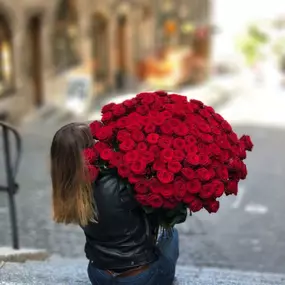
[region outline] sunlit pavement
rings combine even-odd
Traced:
[[[241,184],[239,196],[235,197],[227,197],[221,201],[221,211],[215,215],[200,213],[188,218],[188,222],[180,226],[180,245],[181,249],[179,263],[181,265],[208,266],[230,268],[243,270],[285,273],[285,230],[284,223],[285,209],[284,205],[285,195],[283,188],[285,177],[282,170],[285,163],[285,157],[283,153],[285,142],[284,120],[283,112],[284,100],[282,92],[266,92],[262,89],[256,89],[237,96],[221,108],[217,107],[220,112],[235,125],[235,129],[240,133],[247,133],[251,135],[255,144],[254,152],[247,159],[249,175],[247,181]],[[18,181],[20,185],[20,191],[17,197],[18,213],[22,246],[37,248],[47,248],[51,253],[62,255],[66,257],[83,257],[84,236],[79,227],[55,225],[51,220],[51,192],[50,188],[48,155],[52,134],[58,128],[57,124],[47,124],[43,121],[38,124],[22,130],[24,139],[24,153],[22,166],[19,173]],[[7,199],[4,194],[0,193],[0,245],[10,245]],[[0,173],[1,184],[3,181],[3,173]]]

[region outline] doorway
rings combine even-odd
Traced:
[[[109,78],[109,53],[108,24],[107,20],[102,14],[97,13],[93,16],[92,23],[92,47],[93,69],[93,78],[95,82],[95,86],[97,93],[103,93],[107,91]]]
[[[41,33],[42,25],[40,15],[37,15],[30,18],[28,25],[28,44],[30,55],[30,78],[32,83],[33,97],[33,102],[36,107],[40,107],[43,103],[43,96],[42,73],[42,56],[41,37]]]
[[[127,57],[126,59],[127,51],[127,21],[127,17],[124,15],[120,15],[117,19],[117,63],[116,84],[116,88],[120,90],[124,89],[126,86],[127,63]]]

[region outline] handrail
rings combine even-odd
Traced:
[[[17,219],[16,210],[16,206],[15,202],[14,197],[18,189],[18,184],[16,184],[15,179],[18,172],[22,153],[22,142],[21,137],[18,131],[13,127],[5,122],[0,121],[0,127],[2,128],[3,144],[3,152],[5,160],[5,166],[7,182],[7,186],[0,186],[0,191],[4,191],[8,193],[9,209],[11,222],[12,232],[12,244],[14,249],[19,249],[19,241]],[[16,140],[16,155],[14,163],[12,163],[11,151],[11,147],[9,139],[11,132]]]

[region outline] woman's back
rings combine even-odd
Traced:
[[[113,270],[117,270],[136,267],[142,265],[153,262],[157,259],[155,248],[154,229],[150,222],[149,217],[147,217],[134,199],[126,185],[113,171],[100,175],[93,185],[94,193],[98,215],[98,222],[91,222],[83,228],[86,236],[86,245],[85,250],[87,258],[91,260],[99,268],[107,268]]]

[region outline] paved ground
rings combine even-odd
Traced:
[[[87,262],[82,259],[68,260],[58,259],[51,262],[37,263],[39,262],[31,262],[24,264],[5,264],[0,271],[0,285],[55,285],[53,284],[62,285],[90,284],[86,272]],[[178,266],[176,274],[177,278],[173,285],[283,285],[285,281],[285,275],[247,272],[247,273],[238,271],[215,269],[213,268],[183,267]],[[159,285],[165,285],[163,284],[156,284]]]
[[[256,91],[240,97],[219,109],[223,115],[234,123],[238,132],[251,134],[255,144],[254,152],[248,157],[248,167],[249,173],[248,180],[242,186],[238,198],[228,197],[222,201],[222,207],[219,213],[211,216],[205,213],[198,214],[188,219],[187,223],[180,226],[180,240],[182,249],[179,264],[184,265],[209,266],[255,271],[261,271],[285,273],[285,229],[283,221],[285,214],[284,202],[285,194],[283,187],[285,180],[282,170],[285,160],[283,153],[283,147],[285,143],[285,116],[283,112],[284,101],[283,94],[266,94]],[[51,137],[58,125],[40,123],[36,122],[23,130],[25,152],[19,178],[21,188],[17,201],[19,208],[18,212],[22,246],[31,247],[46,248],[55,254],[71,257],[82,257],[84,238],[81,230],[76,227],[65,227],[51,223],[49,168],[48,153]],[[9,238],[6,197],[0,192],[0,246],[9,244]],[[60,124],[64,124],[65,119],[61,119]],[[0,177],[1,184],[4,177]]]

